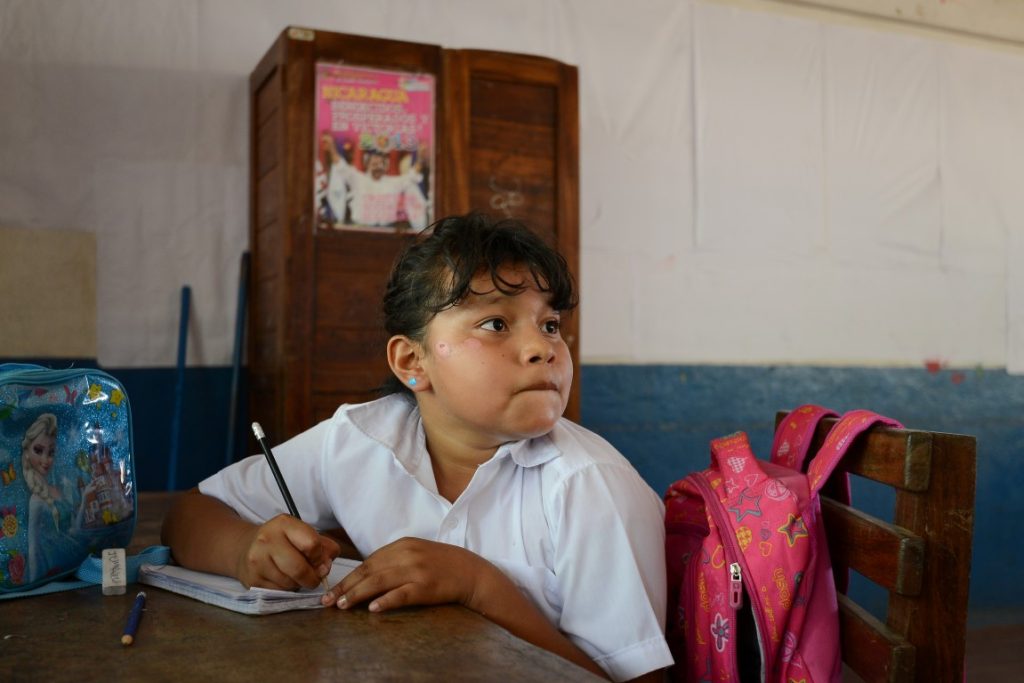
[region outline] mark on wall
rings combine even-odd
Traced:
[[[493,175],[489,178],[488,185],[492,192],[490,203],[491,207],[503,212],[507,219],[512,217],[512,209],[521,206],[524,202],[524,196],[522,192],[522,183],[517,177],[509,180],[502,178],[500,183],[497,176]]]
[[[939,373],[949,367],[948,361],[940,359],[933,358],[925,360],[924,365],[928,373],[934,375]],[[967,377],[966,371],[960,370],[951,370],[949,374],[950,380],[954,385],[961,385],[966,381]],[[984,371],[980,364],[975,369],[976,378],[980,379]]]

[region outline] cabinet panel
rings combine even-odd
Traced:
[[[257,179],[263,179],[267,173],[278,167],[280,146],[280,118],[275,112],[260,124],[257,135],[257,145],[255,161]]]
[[[456,211],[482,210],[496,216],[520,218],[560,250],[579,283],[578,264],[578,125],[576,69],[547,58],[480,50],[445,50],[445,73],[448,80],[447,120],[452,132],[452,156],[448,171],[454,179],[449,188]],[[566,417],[579,421],[578,311],[565,319],[562,329],[577,367]]]
[[[386,336],[381,323],[380,305],[391,266],[400,251],[411,237],[352,232],[348,234],[326,234],[317,237],[315,269],[317,276],[315,296],[315,325],[313,355],[318,361],[313,380],[313,392],[319,394],[343,392],[363,396],[363,400],[373,399],[373,391],[382,384],[389,371],[385,350]]]

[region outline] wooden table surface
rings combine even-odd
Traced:
[[[99,586],[0,602],[0,681],[179,681],[423,681],[427,680],[512,681],[594,681],[599,679],[557,656],[533,646],[469,610],[455,605],[404,609],[375,615],[362,608],[346,611],[332,609],[297,611],[261,616],[242,615],[146,585],[147,606],[134,646],[121,646],[120,636],[139,585],[135,584],[122,596],[103,596]],[[142,493],[139,497],[139,520],[129,553],[159,542],[160,521],[171,497],[163,493]]]

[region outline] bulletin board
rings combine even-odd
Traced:
[[[94,233],[65,230],[0,227],[0,293],[0,358],[95,358],[97,334],[96,323],[96,237]]]

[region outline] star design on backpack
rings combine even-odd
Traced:
[[[107,394],[103,391],[103,387],[98,384],[94,383],[89,385],[88,392],[88,399],[84,403],[95,403],[106,400],[108,398]]]
[[[735,514],[737,523],[741,521],[747,516],[753,516],[760,517],[762,514],[759,503],[762,496],[754,496],[748,495],[748,489],[744,489],[740,494],[735,506],[729,506],[727,509]]]
[[[809,536],[807,529],[802,517],[798,517],[790,513],[787,522],[778,528],[777,530],[785,536],[789,547],[793,547],[798,539]]]

